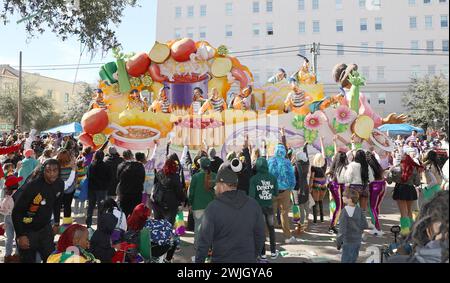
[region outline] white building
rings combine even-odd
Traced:
[[[253,72],[256,80],[263,82],[274,73],[278,67],[282,67],[289,73],[295,72],[303,61],[295,54],[302,53],[311,59],[310,48],[313,42],[322,44],[318,58],[318,75],[320,82],[324,83],[328,94],[336,93],[338,88],[332,79],[331,72],[335,64],[343,62],[348,63],[357,63],[362,73],[368,80],[368,84],[363,91],[369,96],[373,107],[383,114],[402,111],[401,98],[407,87],[411,77],[443,73],[448,75],[449,66],[448,59],[449,42],[448,27],[448,0],[242,0],[158,0],[157,39],[161,42],[175,38],[188,37],[198,40],[206,40],[216,47],[221,44],[228,46]]]

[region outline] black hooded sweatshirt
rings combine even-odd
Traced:
[[[245,160],[243,163],[243,169],[238,174],[238,182],[237,189],[245,192],[246,195],[248,195],[250,183],[250,180],[253,175],[252,165],[251,161],[250,152],[248,147],[244,147],[242,151],[245,158]]]
[[[118,167],[117,174],[119,182],[117,188],[117,192],[118,196],[126,195],[129,196],[138,195],[142,194],[144,189],[145,173],[145,169],[142,163],[134,161],[129,161],[121,163]]]
[[[213,247],[212,263],[256,263],[256,259],[263,247],[265,240],[265,226],[262,211],[258,203],[253,199],[249,197],[243,191],[235,190],[221,194],[209,204],[205,211],[204,216],[200,230],[198,242],[198,249],[196,255],[196,263],[204,263],[208,253],[209,249]]]
[[[116,196],[116,191],[118,183],[117,172],[118,167],[124,160],[117,154],[113,154],[115,155],[109,155],[105,158],[104,162],[108,168],[109,168],[112,173],[112,175],[109,188],[108,189],[108,195],[111,196]]]
[[[106,213],[99,216],[98,229],[94,233],[90,241],[90,247],[89,251],[98,259],[103,263],[111,263],[112,259],[116,252],[113,247],[112,249],[111,236],[117,224],[118,220],[112,213]]]

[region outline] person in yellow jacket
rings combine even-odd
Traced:
[[[159,91],[158,99],[153,102],[149,109],[149,111],[156,113],[172,113],[173,110],[167,95],[166,93],[166,89],[170,89],[169,87],[165,86]]]
[[[220,98],[219,93],[216,88],[212,88],[211,91],[210,97],[203,105],[200,109],[200,114],[203,114],[207,112],[221,112],[226,110],[227,106],[225,101],[221,96]]]

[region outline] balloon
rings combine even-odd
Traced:
[[[95,148],[95,145],[93,141],[92,136],[87,133],[82,133],[79,137],[80,142],[85,146],[91,146],[89,147]]]
[[[197,48],[195,43],[192,39],[184,38],[174,43],[171,48],[171,54],[172,58],[178,62],[185,62],[190,60],[190,55],[197,52]]]
[[[87,133],[91,135],[96,135],[94,134],[100,133],[105,130],[109,123],[108,115],[105,110],[101,109],[94,109],[84,114],[82,118],[81,124],[85,133]]]
[[[151,62],[151,61],[147,53],[142,52],[130,58],[126,64],[127,71],[130,76],[134,77],[138,77],[146,73],[149,66],[150,66]]]

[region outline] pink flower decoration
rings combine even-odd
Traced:
[[[305,127],[310,130],[317,130],[321,125],[321,121],[318,112],[313,113],[315,114],[308,114],[305,119],[304,124]]]
[[[336,121],[341,124],[349,124],[355,120],[357,115],[356,113],[347,106],[343,105],[340,105],[336,110]]]

